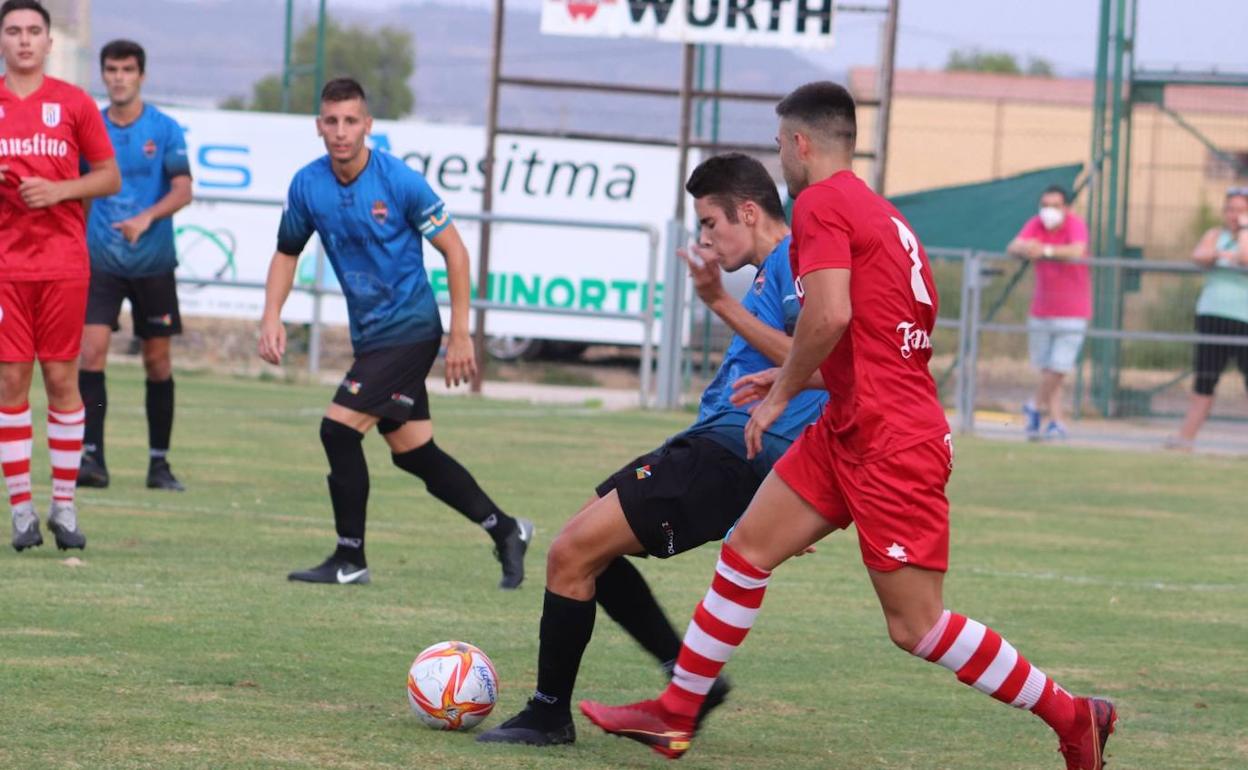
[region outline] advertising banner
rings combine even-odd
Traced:
[[[263,282],[276,244],[277,228],[290,179],[302,166],[325,154],[312,117],[209,110],[167,109],[185,128],[194,179],[195,202],[175,216],[180,278]],[[677,157],[675,149],[597,142],[501,136],[496,144],[495,209],[497,213],[562,219],[653,224],[661,236],[675,206]],[[496,223],[492,234],[490,299],[519,305],[639,313],[647,302],[646,279],[649,240],[644,233]],[[377,120],[369,142],[374,150],[397,155],[426,177],[452,213],[480,212],[485,134],[483,127]],[[624,344],[641,344],[640,322],[490,311],[487,318],[488,334]],[[264,296],[258,291],[189,284],[180,289],[184,314],[259,319]],[[424,263],[439,297],[447,297],[446,269],[440,253],[426,242]],[[294,322],[309,322],[313,306],[307,294],[292,292],[284,318]],[[314,282],[317,244],[315,238],[301,258],[297,281],[306,287]],[[475,281],[480,229],[474,222],[456,222],[471,254]],[[323,319],[331,323],[346,323],[345,304],[336,298],[324,301]],[[326,266],[326,286],[336,280]],[[655,309],[662,308],[659,288]]]
[[[830,49],[833,45],[832,27],[834,0],[542,0],[541,31],[546,34],[575,36],[647,38],[666,42],[697,43],[812,49]]]

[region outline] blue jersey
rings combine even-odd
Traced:
[[[191,175],[183,131],[176,121],[153,106],[145,104],[139,118],[128,125],[120,126],[110,121],[107,108],[103,110],[104,122],[113,145],[122,180],[120,193],[92,201],[87,226],[87,234],[92,270],[128,277],[142,277],[172,272],[177,265],[172,217],[157,219],[135,244],[131,245],[113,225],[137,215],[151,207],[168,194],[174,177]]]
[[[450,226],[450,215],[423,176],[389,153],[371,150],[365,169],[349,184],[342,184],[333,173],[328,155],[301,168],[292,181],[278,234],[278,251],[293,256],[300,255],[314,231],[318,234],[346,298],[352,342],[356,353],[439,338],[443,332],[439,312],[424,266],[422,237],[431,239]]]
[[[702,397],[697,421],[683,435],[704,435],[745,459],[744,428],[749,419],[748,407],[736,407],[730,401],[733,383],[741,377],[777,366],[739,335],[734,335],[726,351],[723,363]],[[789,257],[790,238],[786,236],[766,258],[742,303],[746,310],[762,322],[791,336],[796,325],[800,304],[795,292]],[[817,419],[828,397],[825,390],[804,390],[795,397],[781,416],[764,435],[762,452],[750,463],[762,478],[805,428]]]

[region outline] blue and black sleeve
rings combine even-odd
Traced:
[[[296,175],[290,186],[286,203],[278,230],[277,249],[280,253],[298,257],[303,251],[315,230],[302,193],[301,177]]]

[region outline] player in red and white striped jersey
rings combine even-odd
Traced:
[[[35,359],[40,360],[48,401],[48,439],[53,471],[53,497],[48,522],[59,548],[83,548],[86,540],[78,526],[74,501],[84,428],[83,404],[78,388],[77,362],[85,316],[89,271],[82,200],[117,193],[122,182],[99,110],[83,90],[45,75],[44,64],[51,46],[49,13],[35,0],[6,0],[0,7],[0,47],[6,71],[0,85],[0,459],[12,509],[14,549],[21,550],[43,544],[31,493],[30,470],[32,422],[28,400]],[[83,160],[90,170],[79,172]]]
[[[776,464],[722,550],[713,582],[688,627],[671,682],[660,698],[617,708],[583,701],[581,711],[602,729],[643,742],[667,757],[680,757],[691,744],[695,717],[713,681],[754,624],[772,569],[837,529],[856,526],[862,556],[885,615],[890,636],[903,650],[953,671],[960,681],[1005,703],[1034,712],[1057,732],[1068,770],[1101,770],[1103,747],[1117,717],[1109,701],[1072,697],[993,630],[944,608],[942,590],[950,535],[945,487],[953,465],[952,442],[929,367],[938,300],[926,252],[899,212],[851,173],[856,124],[854,100],[844,88],[832,83],[811,83],[796,90],[779,104],[781,161],[791,194],[796,194],[790,257],[802,311],[785,366],[739,379],[734,402],[760,401],[745,429],[747,446],[756,453],[761,435],[802,388],[826,387],[830,395],[827,409]]]

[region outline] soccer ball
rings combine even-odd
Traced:
[[[497,699],[498,679],[493,664],[483,651],[468,643],[457,641],[445,641],[430,646],[418,655],[410,668],[407,680],[407,695],[412,710],[425,724],[434,729],[447,730],[469,729],[484,720],[492,710]]]

